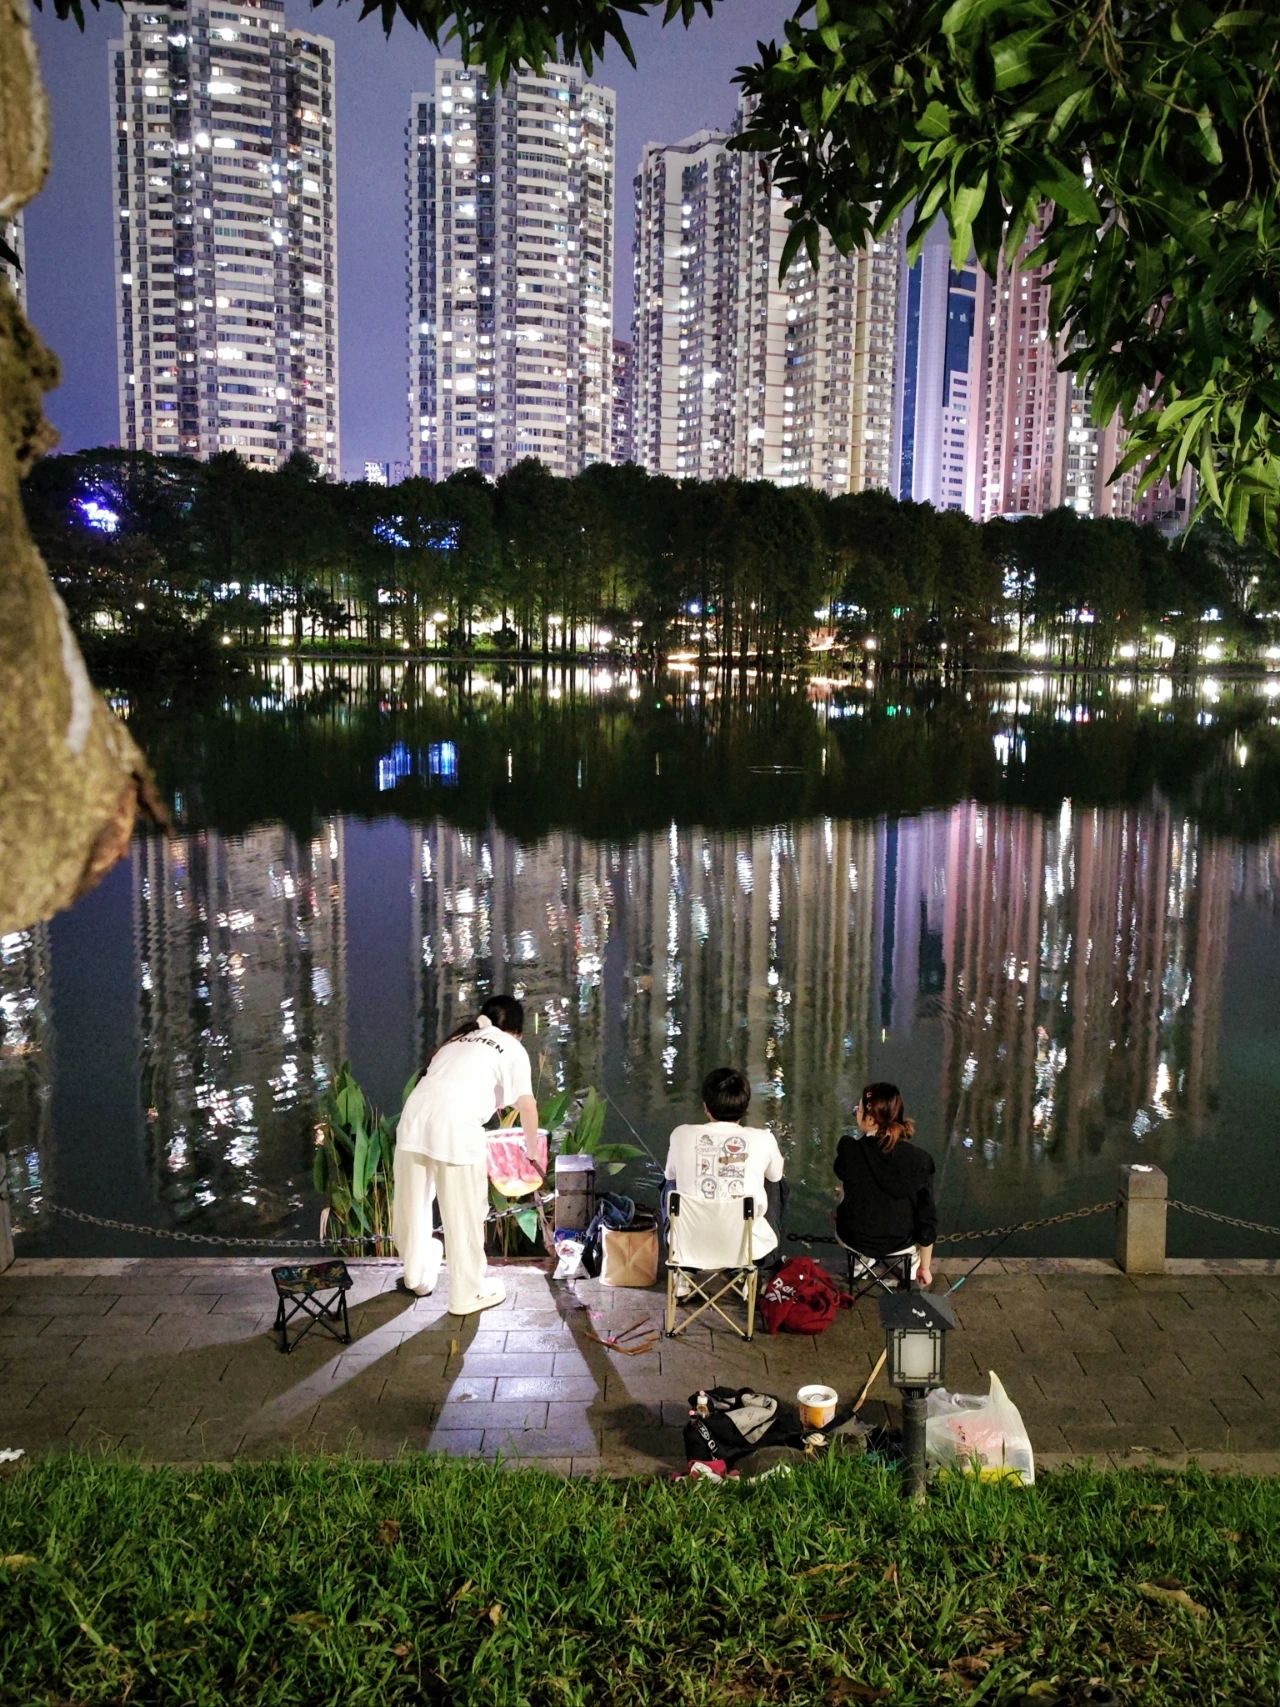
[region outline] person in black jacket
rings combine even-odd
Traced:
[[[907,1117],[898,1087],[881,1081],[865,1086],[855,1112],[856,1131],[841,1136],[833,1169],[841,1185],[836,1217],[837,1234],[844,1244],[867,1257],[897,1256],[914,1245],[918,1259],[912,1275],[926,1287],[932,1282],[932,1251],[938,1220],[933,1195],[934,1162],[930,1155],[911,1142],[916,1125]]]

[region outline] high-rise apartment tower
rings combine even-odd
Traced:
[[[121,444],[127,448],[199,456],[234,450],[255,467],[275,468],[294,452],[306,452],[331,477],[339,473],[336,189],[333,42],[286,26],[284,0],[171,0],[167,5],[123,0],[123,35],[109,46],[115,128],[116,274]]]
[[[972,413],[965,508],[979,521],[998,515],[1038,514],[1066,505],[1087,516],[1132,516],[1137,473],[1132,471],[1115,484],[1109,480],[1124,443],[1117,416],[1104,428],[1092,424],[1089,385],[1061,367],[1064,346],[1050,331],[1050,268],[1013,263],[1002,255],[996,275],[978,274],[973,347]],[[1024,255],[1040,240],[1034,231],[1024,246]]]
[[[833,494],[889,484],[898,286],[896,236],[843,258],[824,237],[816,273],[802,253],[779,283],[779,264],[790,227],[786,206],[753,156],[731,150],[729,134],[704,130],[675,144],[646,146],[636,180],[635,310],[634,314],[636,458],[646,469],[679,477],[767,479],[786,485],[807,484]]]
[[[905,251],[909,214],[903,219],[891,490],[901,499],[932,503],[937,509],[961,509],[965,506],[977,282],[976,263],[957,270],[952,263],[946,222],[938,219],[926,235],[921,257],[908,268]]]
[[[495,477],[524,457],[536,457],[555,475],[569,475],[610,457],[612,425],[615,95],[570,67],[554,64],[513,77],[505,88],[491,89],[484,73],[448,59],[437,59],[433,92],[414,95],[407,133],[410,465],[415,472],[436,480],[468,467]]]

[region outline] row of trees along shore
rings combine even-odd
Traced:
[[[802,656],[818,630],[859,649],[872,640],[882,664],[967,663],[1029,648],[1048,662],[1095,669],[1121,658],[1190,664],[1203,656],[1209,634],[1226,654],[1248,656],[1271,639],[1269,614],[1280,608],[1280,558],[1207,522],[1179,541],[1126,521],[1084,518],[1065,507],[1040,517],[985,522],[871,491],[835,497],[765,482],[670,480],[632,466],[595,466],[568,480],[528,459],[491,484],[471,471],[437,484],[413,477],[391,487],[323,482],[311,460],[297,454],[275,473],[251,469],[232,452],[201,462],[107,449],[44,459],[23,486],[30,526],[79,632],[158,652],[176,638],[207,649],[275,643],[383,650],[493,651],[551,658],[582,650],[657,658],[682,645],[719,659],[787,661]]]

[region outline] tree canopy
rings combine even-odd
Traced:
[[[1223,9],[1202,0],[1148,0],[1124,7],[1109,0],[802,0],[779,43],[765,43],[737,78],[755,105],[740,146],[763,154],[793,210],[787,264],[803,245],[816,260],[821,230],[846,252],[910,213],[913,252],[934,220],[946,219],[958,265],[971,254],[993,272],[1002,253],[1052,265],[1052,317],[1070,365],[1090,378],[1096,419],[1105,423],[1119,410],[1130,434],[1123,467],[1141,466],[1144,486],[1195,467],[1202,503],[1241,539],[1251,525],[1274,548],[1280,517],[1280,24],[1274,3]],[[556,57],[591,70],[611,43],[635,63],[625,24],[651,12],[691,25],[713,0],[397,0],[362,0],[362,16],[376,15],[388,32],[398,20],[499,78]],[[52,0],[59,15],[82,18],[82,0]]]

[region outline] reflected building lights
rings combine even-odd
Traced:
[[[50,1185],[49,1172],[53,1156],[52,1128],[53,1024],[49,926],[43,924],[0,936],[0,1163],[8,1183],[14,1233],[30,1229],[40,1219]]]
[[[135,843],[135,938],[137,945],[143,1103],[147,1111],[148,1157],[158,1196],[181,1215],[195,1208],[236,1204],[241,1219],[280,1220],[310,1164],[313,1125],[320,1102],[345,1054],[345,928],[341,823],[333,820],[304,842],[278,824],[233,839],[211,831],[166,839],[148,835]]]

